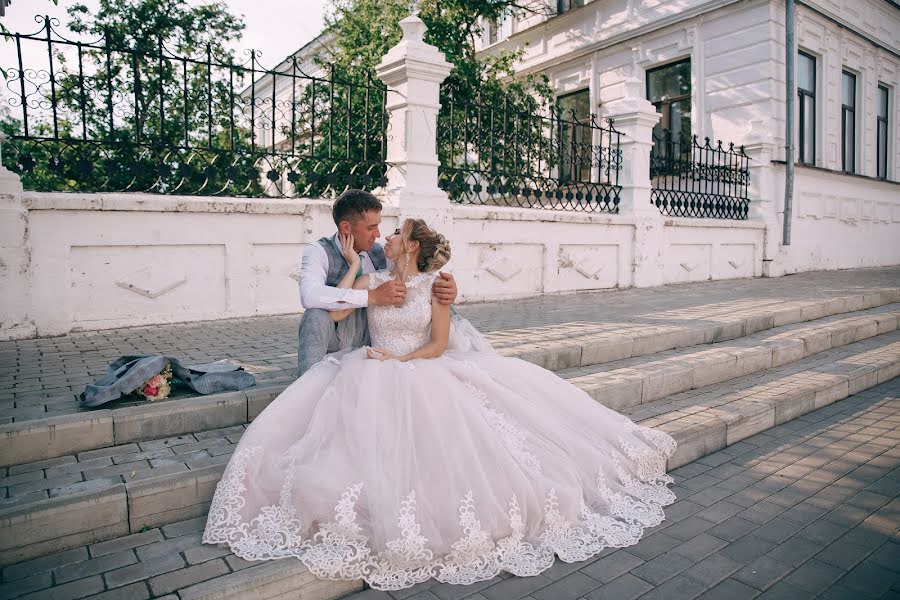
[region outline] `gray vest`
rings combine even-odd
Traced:
[[[328,269],[325,284],[331,287],[336,287],[348,270],[349,266],[340,249],[333,237],[324,237],[319,240],[320,245],[324,248],[328,259]],[[376,243],[368,253],[377,271],[382,270],[386,268],[386,260],[382,246]]]

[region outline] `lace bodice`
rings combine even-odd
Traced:
[[[434,271],[411,276],[407,281],[407,293],[405,303],[400,306],[372,306],[367,309],[368,324],[372,346],[384,349],[398,355],[405,355],[418,349],[430,340],[432,311],[431,305],[432,285],[438,274]],[[391,279],[390,272],[381,271],[370,274],[369,289],[374,288]]]

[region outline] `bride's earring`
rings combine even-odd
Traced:
[[[404,267],[404,271],[407,271],[409,267],[410,255],[409,251],[405,254]]]

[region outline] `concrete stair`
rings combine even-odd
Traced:
[[[255,598],[282,597],[335,598],[361,587],[357,582],[324,582],[313,578],[296,560],[250,565],[223,550],[200,545],[199,534],[215,486],[245,426],[282,390],[281,385],[244,392],[41,419],[8,425],[2,448],[6,475],[0,482],[6,496],[0,503],[0,561],[5,579],[71,555],[86,575],[72,583],[98,577],[102,589],[124,589],[142,580],[155,596],[177,591],[179,598],[241,598],[252,590]],[[680,444],[667,467],[674,468],[900,374],[900,306],[881,296],[869,300],[875,309],[843,300],[792,306],[779,303],[766,312],[756,307],[752,315],[733,312],[679,328],[663,327],[650,334],[647,325],[636,326],[630,336],[570,325],[494,333],[492,339],[502,352],[551,367],[599,401],[645,425],[669,432]],[[114,566],[102,549],[120,546],[124,556],[135,555],[135,563]],[[169,543],[174,555],[162,566],[152,550],[135,550],[140,547]],[[123,568],[143,577],[132,582],[107,574]],[[179,532],[193,526],[193,534],[176,543],[168,532]],[[515,344],[528,334],[528,343]],[[38,578],[38,572],[20,578]]]

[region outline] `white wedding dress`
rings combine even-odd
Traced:
[[[583,561],[605,548],[635,545],[646,527],[658,525],[664,518],[662,507],[675,501],[664,466],[677,445],[668,434],[638,426],[550,372],[526,362],[497,355],[466,321],[450,336],[454,346],[439,358],[398,362],[367,359],[365,348],[329,356],[286,389],[247,429],[227,467],[213,500],[202,541],[227,545],[238,556],[251,560],[297,557],[321,578],[361,578],[377,589],[400,590],[433,577],[443,582],[466,584],[491,578],[504,570],[519,576],[534,576],[551,566],[556,555],[565,562]],[[374,307],[367,309],[372,344],[400,355],[418,349],[430,339],[432,272],[410,278],[406,303],[400,307]],[[390,277],[385,272],[370,276],[372,288]]]

